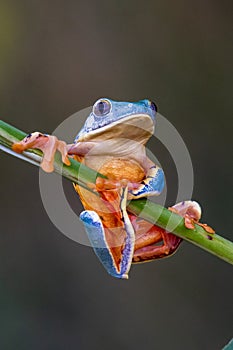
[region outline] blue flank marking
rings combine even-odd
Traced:
[[[132,241],[131,237],[127,235],[125,243],[125,246],[123,252],[123,256],[121,264],[121,275],[124,275],[127,271],[129,269],[128,264],[129,266],[129,257],[131,256],[132,246]]]
[[[157,192],[159,194],[161,193],[164,187],[165,182],[164,179],[164,173],[162,169],[158,169],[158,170],[155,177],[152,178],[148,183],[149,184],[145,184],[141,190],[137,194],[138,197],[139,195],[153,192]]]
[[[97,256],[108,272],[110,274],[115,277],[120,278],[123,276],[125,271],[117,272],[117,271],[114,265],[114,262],[105,241],[105,234],[104,229],[98,214],[93,211],[84,211],[80,214],[80,218],[84,225],[85,229],[91,244]]]

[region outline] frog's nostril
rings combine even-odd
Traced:
[[[152,108],[150,109],[156,113],[158,110],[157,105],[153,102],[148,99],[143,99],[145,100],[138,101],[140,102],[146,106],[147,107]]]
[[[156,104],[153,102],[151,102],[151,109],[155,112],[157,112],[158,109]]]
[[[96,116],[103,116],[109,113],[111,109],[111,103],[107,100],[99,100],[94,106],[93,111]]]

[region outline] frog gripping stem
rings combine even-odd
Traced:
[[[29,161],[36,155],[34,165],[40,165],[44,171],[62,173],[64,177],[74,183],[85,211],[81,213],[80,218],[84,225],[90,241],[99,259],[110,274],[115,277],[127,279],[132,262],[148,261],[171,255],[178,247],[182,238],[193,243],[224,260],[233,264],[233,243],[216,234],[210,226],[199,222],[201,215],[199,204],[191,201],[182,202],[173,206],[170,211],[150,201],[147,197],[158,195],[162,192],[164,185],[164,172],[148,158],[145,151],[145,145],[153,133],[156,120],[156,109],[153,103],[147,99],[136,102],[124,102],[114,101],[107,98],[103,98],[96,101],[84,125],[77,135],[73,144],[69,145],[53,136],[37,132],[27,135],[23,132],[0,120],[0,143],[3,151],[15,155],[7,149],[23,154],[22,159]],[[53,159],[57,150],[61,154],[63,163],[71,166],[60,169],[61,162],[58,156]],[[79,171],[81,163],[85,170],[81,175]],[[44,153],[41,164],[41,154],[38,149]],[[170,231],[166,231],[168,227],[172,227]],[[12,140],[17,142],[12,145]]]
[[[43,134],[38,132],[34,132],[25,137],[22,141],[13,144],[12,148],[14,152],[21,153],[29,149],[40,149],[43,153],[43,158],[41,164],[41,168],[46,172],[54,172],[54,157],[57,150],[61,153],[63,163],[69,166],[70,162],[67,155],[67,147],[65,142],[58,140],[56,136],[48,135]]]

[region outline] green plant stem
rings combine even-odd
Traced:
[[[169,229],[170,232],[187,241],[194,244],[233,265],[233,243],[217,234],[211,234],[207,232],[199,225],[195,225],[195,229],[188,229],[185,227],[183,218],[165,208],[146,199],[139,199],[130,201],[127,208],[130,212],[140,217],[165,229]],[[55,161],[55,171],[57,172],[67,179],[91,190],[86,186],[90,183],[95,183],[97,177],[102,175],[87,167],[70,158],[71,162],[70,166],[63,165],[60,160],[60,156],[56,156]],[[26,133],[0,120],[0,149],[18,157],[19,155],[10,150],[13,142],[17,142],[23,139],[26,135]],[[22,159],[31,162],[36,165],[40,165],[42,154],[42,152],[34,149],[23,153]]]
[[[40,150],[34,149],[29,150],[20,155],[16,153],[11,150],[12,143],[17,142],[23,139],[28,134],[0,120],[0,145],[3,145],[0,149],[13,155],[24,160],[36,165],[40,166],[42,158],[42,153]],[[56,153],[54,164],[54,169],[56,173],[61,174],[65,178],[91,191],[91,189],[86,187],[86,183],[95,183],[97,176],[102,177],[106,177],[98,173],[82,164],[80,167],[80,163],[71,158],[70,157],[71,166],[67,166],[62,163],[60,155]]]

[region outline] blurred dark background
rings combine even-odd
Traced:
[[[40,130],[49,133],[68,116],[94,102],[97,98],[105,96],[118,100],[138,100],[147,97],[157,102],[160,112],[169,119],[181,134],[191,154],[195,176],[194,199],[201,203],[204,210],[202,221],[211,224],[219,233],[232,240],[232,89],[233,74],[232,67],[233,52],[232,45],[232,1],[123,1],[99,0],[73,1],[1,0],[0,5],[0,108],[1,118],[26,131]],[[0,297],[0,350],[46,349],[50,350],[71,349],[165,349],[214,350],[221,349],[233,335],[232,266],[185,242],[173,258],[132,267],[129,281],[115,280],[108,275],[99,263],[91,248],[80,245],[68,239],[54,227],[47,216],[40,199],[37,168],[2,153],[0,157],[1,174]]]

